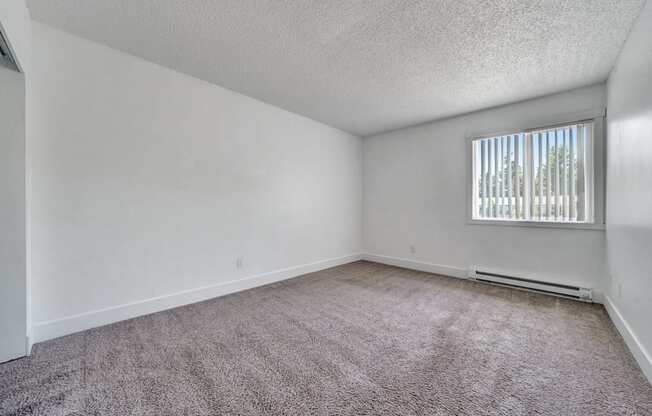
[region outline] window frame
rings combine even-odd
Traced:
[[[606,109],[602,108],[597,108],[589,110],[525,122],[511,128],[502,128],[497,130],[471,133],[466,135],[466,151],[464,152],[466,168],[466,224],[473,225],[510,226],[522,227],[600,230],[605,230],[605,224],[606,160],[606,131],[605,127]],[[594,186],[593,199],[594,219],[593,223],[574,223],[543,221],[516,220],[510,219],[473,219],[473,141],[478,139],[496,136],[513,134],[535,130],[549,128],[583,121],[588,122],[593,121],[593,146]]]

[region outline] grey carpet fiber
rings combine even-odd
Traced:
[[[652,390],[601,306],[592,305],[366,262],[357,262],[260,288],[90,330],[36,345],[31,357],[0,365],[0,415],[505,415],[652,415]]]

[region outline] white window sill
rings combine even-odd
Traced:
[[[467,224],[472,225],[510,226],[524,227],[541,228],[567,229],[590,230],[605,230],[605,224],[591,223],[575,223],[539,221],[512,220],[482,219],[472,219],[467,221]]]

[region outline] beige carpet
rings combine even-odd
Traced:
[[[0,415],[505,415],[652,415],[652,390],[601,306],[582,303],[365,262],[358,262],[252,290],[79,333],[36,345],[32,357],[0,365]]]

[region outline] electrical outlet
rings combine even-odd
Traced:
[[[410,253],[415,254],[416,252],[415,246],[414,245],[410,245]]]
[[[238,257],[237,259],[236,257],[236,267],[237,269],[241,269],[243,266],[243,259],[242,257]]]

